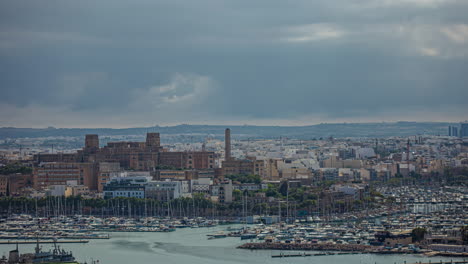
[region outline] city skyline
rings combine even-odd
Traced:
[[[50,0],[32,1],[4,0],[0,2],[0,253],[0,264],[59,263],[75,264],[180,263],[205,264],[262,263],[337,263],[426,264],[468,263],[468,15],[468,0],[347,0],[343,1],[309,0],[202,0],[192,1],[170,0]]]

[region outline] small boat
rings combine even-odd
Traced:
[[[245,233],[247,234],[242,234],[241,236],[241,240],[251,239],[255,239],[257,236],[257,234],[249,233]]]
[[[227,236],[228,235],[222,232],[220,232],[218,233],[206,235],[208,236],[208,239],[213,239],[226,238]]]

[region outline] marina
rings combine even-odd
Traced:
[[[463,191],[450,191],[435,189],[414,188],[410,189],[403,188],[381,189],[384,196],[393,197],[398,201],[404,202],[405,206],[393,205],[385,205],[364,212],[360,211],[340,214],[320,215],[298,218],[285,218],[280,222],[266,224],[262,221],[270,216],[255,216],[226,219],[221,220],[201,217],[194,218],[144,217],[103,217],[88,215],[80,215],[49,217],[37,217],[33,215],[12,215],[0,222],[0,248],[15,244],[26,247],[33,244],[38,238],[41,244],[63,243],[82,251],[84,258],[98,259],[99,255],[92,255],[93,247],[102,247],[145,244],[146,251],[151,252],[161,247],[170,250],[177,250],[166,243],[166,239],[175,239],[178,244],[184,244],[184,236],[196,235],[211,246],[224,245],[237,254],[249,254],[254,252],[270,259],[310,257],[326,257],[332,259],[344,256],[369,256],[373,259],[381,259],[376,256],[394,256],[399,259],[405,258],[400,263],[422,257],[434,263],[445,258],[468,258],[466,253],[438,251],[431,243],[447,239],[467,224],[466,211],[466,197],[462,195]],[[425,242],[411,242],[413,230],[423,227],[428,231]],[[424,195],[431,195],[440,192],[438,201],[412,204],[409,196],[418,197],[418,201],[428,201]],[[133,242],[123,242],[131,236]],[[395,263],[379,261],[378,263]],[[142,250],[139,245],[136,250]]]
[[[292,258],[272,258],[272,255],[289,254],[303,254],[305,251],[259,250],[252,250],[238,249],[237,247],[245,243],[237,237],[228,237],[221,239],[207,239],[207,235],[219,232],[226,232],[226,225],[206,228],[184,228],[170,233],[144,233],[120,232],[108,240],[94,240],[86,244],[67,244],[67,249],[72,250],[78,261],[91,263],[91,259],[97,260],[101,263],[123,264],[132,263],[137,257],[140,263],[153,263],[156,257],[161,263],[182,263],[189,262],[195,264],[224,264],[245,263],[247,258],[249,263],[291,263],[284,260]],[[442,260],[446,262],[464,260],[447,257],[428,257],[423,254],[405,254],[381,255],[369,253],[363,254],[344,254],[327,255],[327,251],[309,251],[308,254],[314,254],[314,256],[305,258],[293,257],[295,263],[299,264],[312,263],[321,263],[325,262],[334,264],[345,263],[356,264],[394,264],[415,263],[420,261],[424,263],[437,263]],[[0,253],[6,253],[17,245],[0,245]],[[29,252],[34,251],[34,245],[20,245],[20,251]],[[234,225],[232,227],[241,229],[242,225]],[[105,256],[101,252],[106,252]]]
[[[165,263],[288,263],[320,263],[383,264],[432,263],[463,263],[468,256],[468,188],[463,184],[457,185],[458,174],[450,185],[445,185],[442,178],[435,184],[425,175],[424,181],[416,182],[422,176],[407,170],[405,177],[398,170],[392,179],[381,177],[385,182],[378,181],[371,166],[375,158],[371,155],[367,165],[357,160],[348,161],[367,168],[359,170],[332,170],[342,178],[337,181],[335,175],[321,174],[317,171],[308,171],[310,177],[303,181],[293,178],[271,182],[258,175],[226,175],[202,180],[190,178],[199,176],[184,172],[181,181],[161,180],[161,169],[156,176],[146,172],[123,171],[102,186],[103,193],[92,192],[92,196],[82,197],[79,193],[89,191],[85,187],[70,182],[41,190],[33,190],[29,197],[1,197],[0,238],[0,250],[3,254],[0,264],[39,263],[150,263],[157,259]],[[68,164],[54,168],[40,163],[35,172],[37,177],[47,177],[48,173],[60,169],[74,169]],[[327,169],[327,165],[341,161],[333,157],[322,157],[320,167]],[[243,160],[229,159],[227,168],[237,168]],[[39,244],[55,245],[52,250],[43,251]],[[345,157],[352,154],[335,150],[331,152]],[[261,167],[261,162],[248,159],[249,164]],[[64,244],[77,254],[59,248]],[[295,151],[296,155],[310,155],[306,152]],[[148,150],[142,141],[140,151]],[[442,169],[442,163],[430,164]],[[8,188],[8,177],[2,183]],[[34,253],[18,253],[31,251],[35,243]],[[452,173],[465,173],[454,169]],[[158,134],[148,133],[149,138]],[[397,164],[410,165],[406,162]]]
[[[0,264],[425,264],[468,264],[468,14],[468,0],[450,0],[250,1],[94,0],[74,1],[46,0],[34,1],[0,0]]]

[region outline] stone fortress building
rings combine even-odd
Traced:
[[[38,154],[34,156],[35,167],[34,170],[34,187],[39,188],[54,184],[64,184],[70,180],[76,180],[81,184],[88,186],[92,190],[98,190],[100,185],[99,175],[104,175],[100,171],[100,167],[106,168],[106,172],[108,172],[109,163],[118,163],[118,169],[140,171],[155,171],[160,168],[186,169],[193,170],[214,170],[215,164],[215,153],[207,151],[175,152],[168,151],[160,145],[160,133],[147,133],[145,142],[110,142],[105,146],[101,148],[99,145],[99,135],[91,134],[85,136],[85,145],[83,149],[71,154]]]

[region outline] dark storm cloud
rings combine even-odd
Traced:
[[[466,69],[468,60],[468,5],[465,1],[449,0],[264,1],[49,1],[2,1],[0,6],[0,122],[5,125],[110,126],[144,125],[157,123],[278,122],[296,120],[300,123],[340,120],[410,119],[429,120],[462,118],[468,107],[465,102],[468,97]]]

